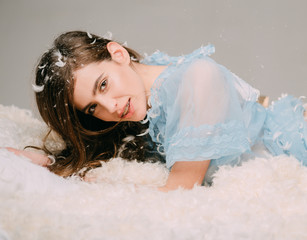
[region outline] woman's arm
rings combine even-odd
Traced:
[[[46,166],[51,163],[51,160],[45,155],[35,152],[30,151],[20,150],[14,148],[6,147],[7,150],[12,152],[16,154],[17,155],[21,155],[26,157],[30,159],[32,163],[34,163],[45,167]]]
[[[210,159],[205,161],[179,161],[174,164],[171,170],[167,181],[165,186],[158,188],[161,191],[167,192],[168,191],[177,189],[177,188],[181,187],[185,189],[192,189],[195,184],[200,185],[202,184],[204,178],[210,163]]]

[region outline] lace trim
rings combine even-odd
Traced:
[[[305,109],[301,100],[302,98],[298,99],[293,97],[294,96],[283,95],[279,100],[273,103],[268,110],[268,114],[267,119],[264,126],[264,142],[268,149],[275,155],[286,154],[295,156],[299,160],[305,165],[307,166],[307,123],[304,119],[303,113]]]
[[[169,144],[167,144],[166,150],[167,154],[166,158],[167,162],[173,162],[184,159],[191,160],[197,158],[202,158],[203,160],[210,159],[218,159],[225,156],[236,155],[238,156],[250,149],[250,145],[246,130],[243,123],[236,121],[229,121],[231,122],[217,124],[213,126],[206,125],[196,128],[190,127],[183,129],[172,137]]]

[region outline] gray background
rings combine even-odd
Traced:
[[[288,93],[296,96],[307,95],[307,0],[222,0],[218,1],[202,0],[154,0],[150,1],[132,0],[128,1],[110,0],[54,0],[50,1],[36,0],[0,0],[0,70],[0,104],[7,105],[15,105],[22,108],[35,109],[35,104],[31,84],[34,74],[34,68],[40,55],[49,48],[54,38],[61,33],[70,30],[83,30],[102,35],[109,31],[113,32],[113,38],[120,42],[128,41],[128,46],[142,53],[146,52],[150,54],[157,49],[173,55],[187,54],[197,48],[208,43],[214,43],[217,52],[212,57],[258,89],[260,89],[262,94],[270,96],[271,100],[275,100],[282,93]]]

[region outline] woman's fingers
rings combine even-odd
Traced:
[[[46,165],[50,164],[50,159],[46,156],[43,154],[35,152],[22,150],[17,149],[9,147],[6,147],[7,150],[11,152],[12,152],[17,155],[21,155],[26,157],[30,159],[32,163],[43,166],[48,166]]]

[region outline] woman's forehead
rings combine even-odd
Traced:
[[[101,70],[100,66],[99,68],[100,63],[95,62],[93,63],[89,63],[91,64],[84,65],[80,68],[74,71],[73,74],[75,79],[85,78],[89,77],[94,74]]]

